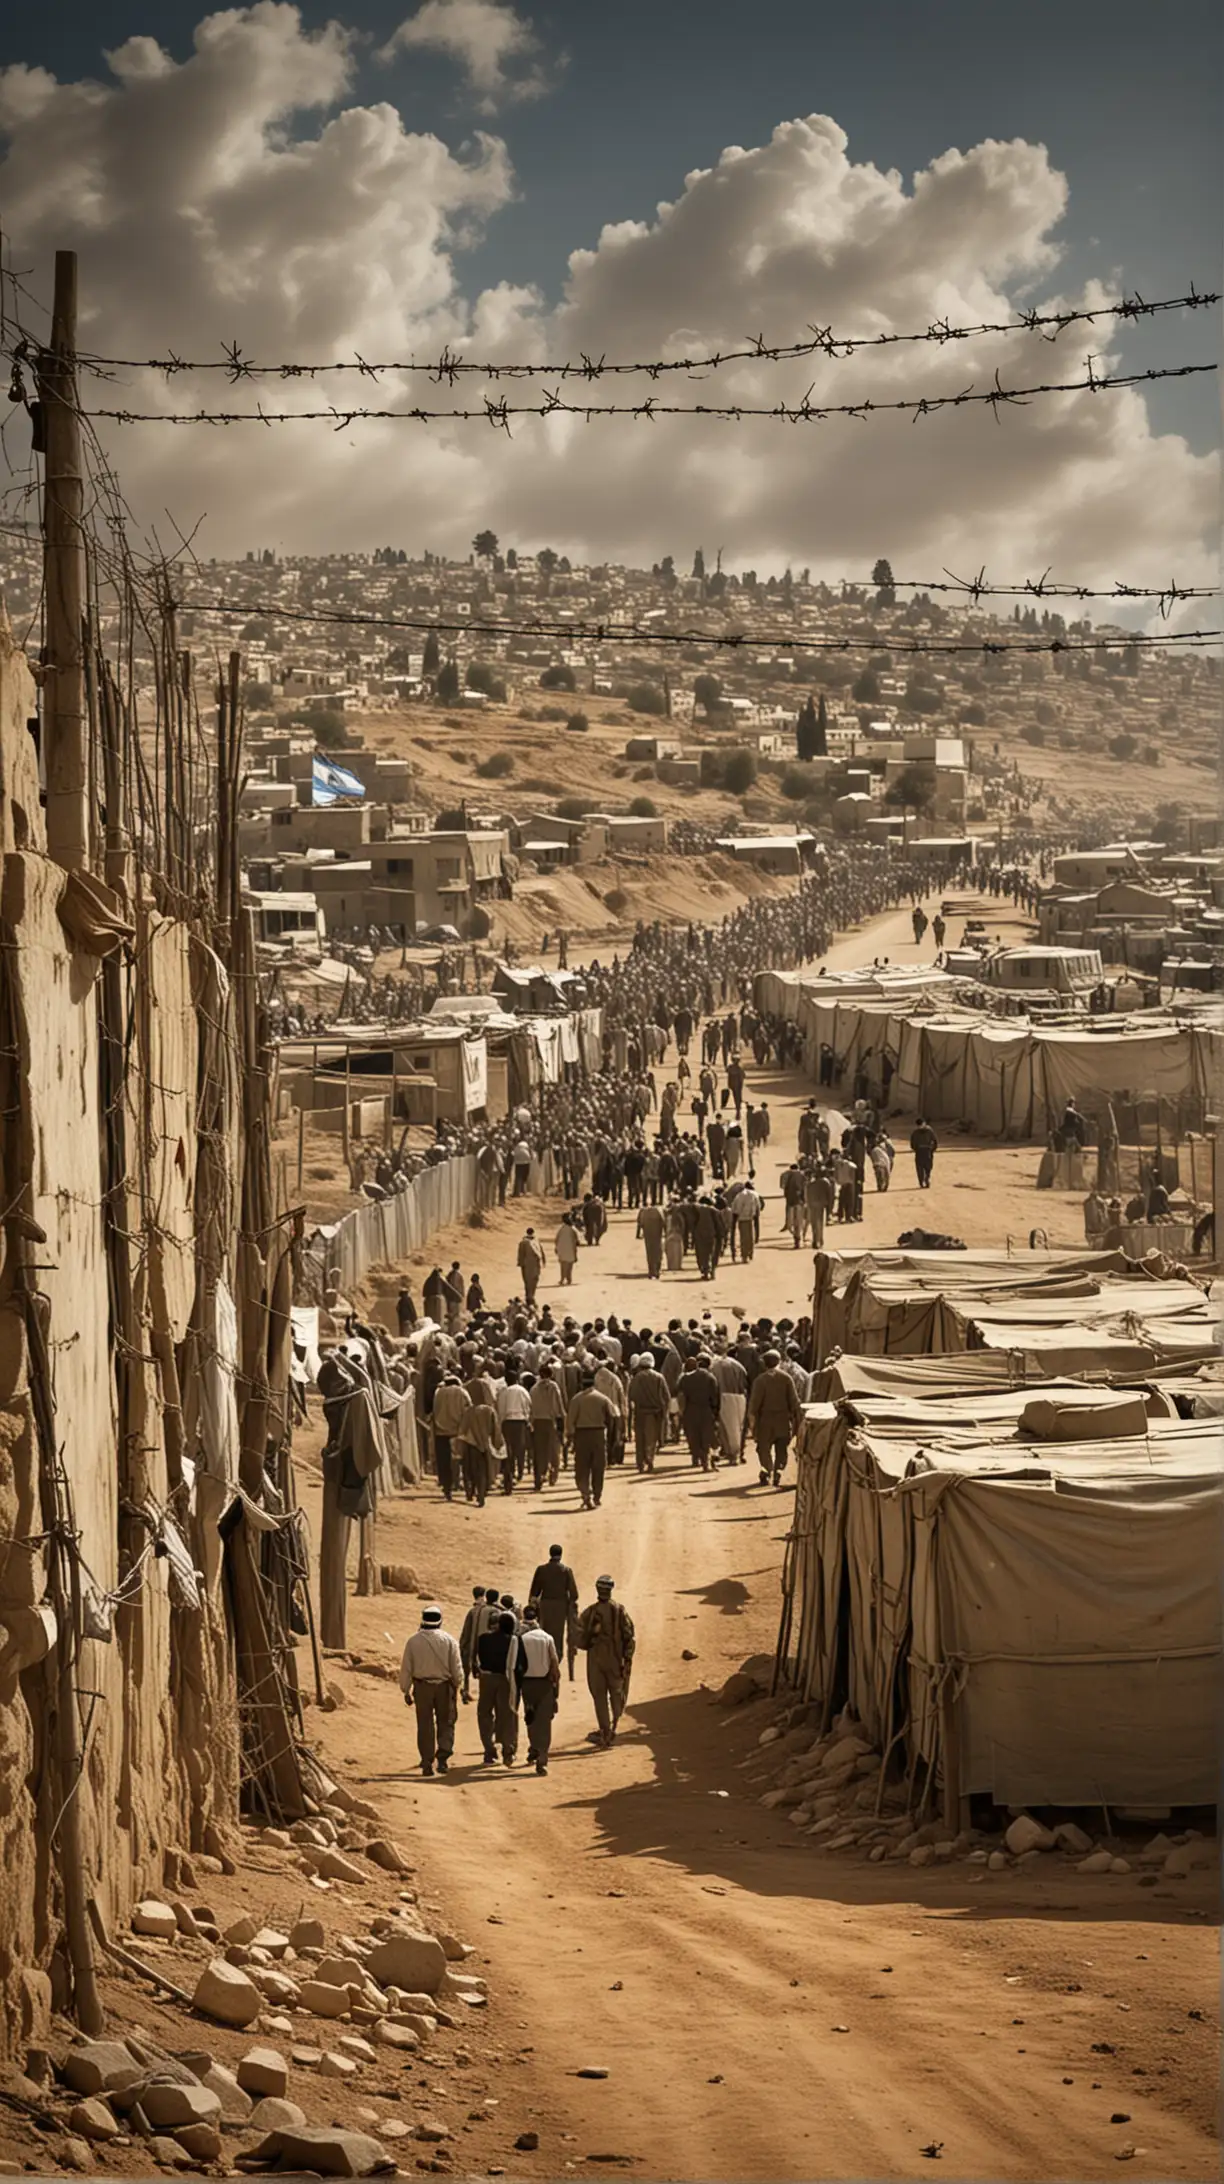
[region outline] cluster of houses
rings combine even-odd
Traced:
[[[1191,817],[1188,847],[1173,852],[1160,841],[1121,841],[1054,857],[1050,883],[1039,906],[1039,935],[1050,946],[1093,948],[1105,964],[1120,966],[1157,985],[1166,996],[1218,990],[1224,950],[1224,827],[1216,816]]]
[[[281,728],[248,734],[251,767],[240,800],[239,844],[248,892],[258,912],[260,939],[292,942],[363,936],[372,925],[408,945],[419,936],[467,937],[473,912],[510,895],[524,859],[540,871],[668,850],[668,829],[665,817],[591,813],[577,820],[544,811],[518,816],[464,809],[464,825],[439,827],[417,806],[411,763],[347,745],[341,763],[319,755],[310,729]]]

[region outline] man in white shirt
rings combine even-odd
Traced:
[[[506,1450],[501,1466],[503,1490],[507,1493],[512,1492],[516,1482],[524,1478],[531,1417],[529,1392],[521,1385],[516,1372],[504,1380],[495,1393],[495,1408],[502,1427]]]
[[[756,1225],[762,1210],[762,1200],[749,1182],[745,1182],[735,1194],[731,1202],[730,1209],[737,1224],[739,1247],[742,1260],[745,1264],[751,1261],[754,1255],[756,1236]]]
[[[560,1680],[560,1661],[552,1635],[540,1626],[538,1606],[529,1601],[523,1612],[523,1627],[518,1638],[517,1672],[528,1736],[528,1763],[534,1762],[537,1775],[546,1775],[551,1744],[552,1723],[556,1713]]]
[[[453,1753],[458,1694],[462,1679],[460,1651],[456,1640],[444,1630],[441,1608],[432,1605],[422,1611],[421,1628],[406,1642],[399,1679],[406,1703],[415,1705],[418,1748],[423,1776],[433,1776],[436,1757],[438,1773],[446,1774]]]

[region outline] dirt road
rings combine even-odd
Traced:
[[[656,1476],[612,1471],[601,1510],[583,1515],[572,1487],[492,1499],[483,1512],[441,1503],[431,1485],[380,1514],[380,1559],[410,1563],[456,1629],[475,1581],[498,1582],[521,1597],[536,1561],[559,1539],[589,1600],[597,1572],[610,1571],[639,1631],[630,1714],[611,1752],[586,1742],[593,1715],[583,1681],[564,1687],[549,1777],[482,1767],[472,1710],[460,1717],[457,1765],[448,1780],[420,1781],[409,1720],[393,1685],[348,1673],[342,1710],[325,1718],[325,1746],[351,1782],[366,1782],[453,1922],[486,1956],[495,1999],[489,2043],[518,2065],[507,2093],[540,2150],[508,2157],[517,2175],[620,2166],[642,2178],[908,2177],[941,2160],[947,2177],[1105,2177],[1132,2147],[1131,2175],[1200,2178],[1214,2172],[1210,2089],[1217,2017],[1206,1886],[1187,1882],[1140,1889],[1139,1877],[993,1875],[962,1865],[917,1871],[824,1857],[759,1802],[752,1776],[761,1709],[726,1715],[709,1696],[743,1657],[774,1646],[780,1560],[793,1497],[757,1486],[754,1467],[701,1476],[673,1449]],[[811,1259],[781,1236],[774,1194],[758,1259],[705,1287],[689,1274],[649,1286],[626,1212],[594,1253],[582,1252],[572,1292],[546,1287],[555,1310],[683,1314],[801,1310]],[[906,1154],[888,1196],[867,1195],[867,1218],[852,1240],[888,1242],[915,1217],[982,1239],[1030,1226],[1035,1154],[957,1145],[937,1162],[935,1189],[919,1201]],[[433,1255],[479,1265],[490,1296],[505,1293],[523,1220],[543,1215],[537,1204],[436,1242]],[[415,1599],[392,1594],[350,1603],[350,1643],[391,1660],[418,1619]],[[791,1150],[805,1083],[756,1077],[775,1118],[765,1188]],[[915,954],[905,915],[838,944],[832,961]],[[1071,1241],[1082,1235],[1077,1204],[1042,1195],[1044,1225]]]

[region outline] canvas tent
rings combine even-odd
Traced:
[[[978,1133],[1040,1140],[1056,1125],[1070,1097],[1087,1111],[1109,1099],[1159,1095],[1174,1106],[1216,1111],[1224,1082],[1224,1030],[1154,1011],[1130,1017],[1084,1015],[1072,1023],[1047,1024],[985,1014],[986,992],[940,972],[872,970],[819,976],[803,971],[759,973],[754,989],[758,1007],[797,1023],[804,1036],[805,1067],[816,1078],[821,1045],[829,1045],[841,1062],[838,1082],[849,1085],[862,1058],[871,1056],[876,1072],[885,1053],[894,1065],[887,1104],[901,1113],[921,1113],[934,1123],[957,1121]]]
[[[1016,1251],[982,1249],[964,1253],[889,1251],[817,1256],[813,1316],[813,1355],[821,1363],[836,1346],[859,1354],[918,1355],[993,1349],[1013,1358],[1012,1373],[1097,1370],[1142,1371],[1159,1363],[1208,1355],[1218,1344],[1218,1307],[1184,1270],[1155,1254],[1136,1262],[1120,1252]]]
[[[1023,1425],[1032,1390],[951,1389],[928,1398],[879,1396],[809,1406],[800,1435],[796,1520],[788,1555],[780,1657],[803,1697],[820,1699],[825,1717],[847,1700],[880,1750],[902,1755],[911,1777],[922,1768],[952,1827],[975,1792],[1012,1805],[1194,1804],[1215,1798],[1219,1763],[1218,1426],[1145,1415],[1143,1432],[1120,1437],[1110,1429],[1111,1399],[1074,1382],[1046,1384],[1051,1400],[1087,1414],[1099,1402],[1100,1437],[1037,1441]]]

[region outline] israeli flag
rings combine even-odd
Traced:
[[[346,799],[365,799],[366,788],[353,773],[316,752],[313,759],[312,774],[312,802],[314,806],[327,806]]]

